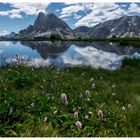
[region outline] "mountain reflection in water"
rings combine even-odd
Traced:
[[[126,56],[131,57],[140,57],[140,48],[138,48],[131,46],[121,46],[117,43],[105,42],[69,42],[71,41],[63,42],[59,41],[55,42],[47,41],[24,41],[20,42],[0,42],[0,52],[2,56],[6,56],[7,58],[11,58],[15,57],[16,54],[23,56],[27,56],[28,57],[30,61],[28,63],[31,65],[41,65],[45,66],[50,65],[54,65],[58,67],[65,67],[70,66],[68,67],[79,66],[90,66],[94,68],[95,68],[116,69],[120,67],[122,59]]]

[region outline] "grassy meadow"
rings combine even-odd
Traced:
[[[140,136],[140,60],[134,59],[135,60],[125,59],[121,69],[113,71],[101,69],[93,69],[88,67],[59,69],[50,67],[51,68],[34,68],[23,66],[12,67],[8,66],[0,68],[0,136],[3,137],[71,137],[125,137]],[[65,93],[67,104],[63,103],[62,96]]]

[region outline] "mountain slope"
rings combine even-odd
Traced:
[[[84,38],[85,36],[92,28],[85,26],[81,26],[79,27],[78,27],[73,30],[76,36],[78,36]]]
[[[114,36],[119,37],[140,37],[140,17],[138,16],[126,16],[122,17],[118,19],[110,20],[103,23],[101,23],[97,25],[90,30],[90,32],[88,32],[88,36],[91,38],[109,38]]]
[[[53,35],[61,37],[63,39],[69,39],[74,38],[74,34],[73,32],[67,24],[62,20],[53,14],[49,14],[46,16],[41,12],[36,19],[34,23],[34,25],[30,25],[27,29],[21,30],[17,36],[15,37],[18,38],[26,38],[41,37],[45,37],[49,38]]]

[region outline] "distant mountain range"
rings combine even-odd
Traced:
[[[91,29],[88,33],[88,37],[93,38],[110,38],[114,36],[119,37],[140,37],[140,17],[138,16],[125,16],[123,17],[122,17],[118,19],[110,20],[103,23],[101,23],[92,28]]]
[[[37,17],[33,25],[31,25],[26,29],[19,31],[19,33],[18,34],[14,33],[8,36],[5,36],[5,38],[12,38],[21,39],[25,38],[30,39],[43,37],[44,38],[55,38],[68,39],[87,38],[103,38],[122,37],[140,37],[140,17],[138,16],[124,16],[117,19],[111,20],[106,21],[102,23],[100,23],[93,27],[89,27],[83,26],[77,28],[73,30],[68,26],[68,24],[61,19],[56,16],[57,15],[51,14],[45,15],[41,12],[40,12]]]
[[[16,35],[18,35],[14,32],[9,33],[11,34],[5,34],[7,35],[0,36],[0,40],[5,40],[15,38]]]

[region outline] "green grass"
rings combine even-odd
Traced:
[[[120,70],[112,71],[100,69],[92,69],[88,67],[59,69],[53,68],[30,68],[22,66],[14,67],[6,67],[0,68],[0,136],[7,136],[32,137],[36,136],[45,137],[97,137],[121,137],[140,136],[140,65],[137,61],[135,65],[131,66],[131,60],[124,60],[123,66]],[[65,107],[61,101],[61,94],[66,93],[68,100],[68,106]],[[98,110],[102,110],[104,114],[103,120],[100,120],[98,116]],[[73,107],[79,112],[78,118],[73,118]],[[78,129],[74,123],[79,120],[82,124],[82,129]],[[91,97],[86,97],[85,93],[87,89],[91,92]],[[44,122],[44,116],[48,117],[47,122]],[[92,83],[95,83],[95,89],[92,89]],[[128,108],[128,104],[132,104],[132,109]],[[85,119],[85,115],[89,115],[89,120]],[[112,96],[112,93],[116,93],[116,96]],[[121,110],[124,105],[125,110]],[[92,82],[89,79],[94,78]],[[93,115],[89,114],[91,111]],[[53,113],[57,110],[56,114]],[[113,88],[112,85],[116,85]]]

